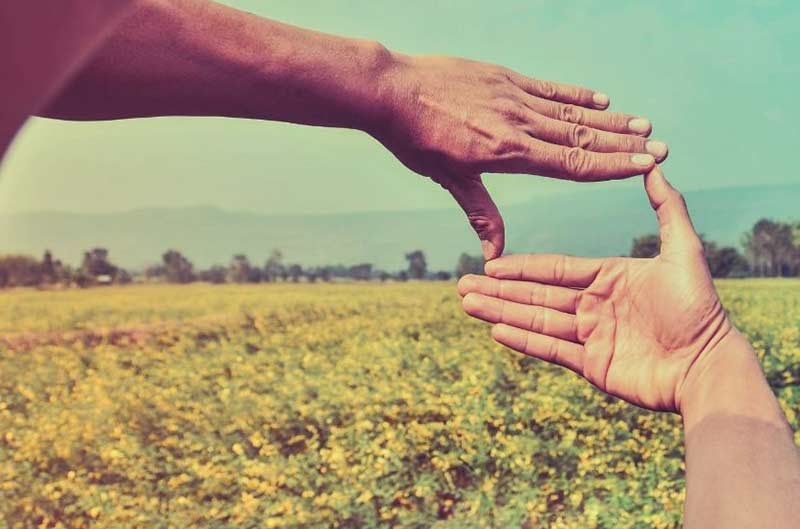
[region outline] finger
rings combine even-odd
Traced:
[[[486,274],[498,279],[511,279],[533,281],[554,285],[583,288],[587,287],[591,284],[598,273],[603,263],[603,259],[578,258],[570,256],[546,254],[518,254],[505,256],[487,262],[485,266]]]
[[[601,153],[585,150],[578,147],[567,147],[556,145],[524,135],[519,140],[519,148],[509,156],[499,157],[488,162],[482,168],[482,172],[533,174],[568,180],[585,182],[620,179],[643,174],[651,170],[656,164],[653,155],[642,153]]]
[[[596,129],[623,134],[633,134],[648,137],[652,130],[652,125],[648,119],[627,114],[587,109],[574,105],[559,103],[536,97],[526,97],[524,101],[525,105],[532,110],[542,115],[565,122],[585,125]]]
[[[585,125],[571,123],[550,118],[529,110],[526,121],[521,127],[532,136],[548,143],[572,147],[578,147],[582,149],[597,152],[608,152],[650,153],[659,163],[666,159],[668,152],[668,146],[663,142],[629,134],[621,134],[595,129]]]
[[[644,180],[645,188],[651,205],[655,211],[658,219],[662,244],[662,253],[678,249],[702,250],[702,244],[692,224],[684,198],[665,178],[660,168],[656,167],[646,175]]]
[[[529,94],[537,97],[569,104],[579,105],[587,108],[604,109],[609,106],[610,100],[607,94],[576,86],[532,78],[513,72],[510,76],[512,82]]]
[[[467,178],[451,179],[451,184],[445,186],[450,192],[466,214],[470,224],[477,234],[481,242],[484,258],[488,260],[501,256],[504,246],[504,224],[501,216],[495,204],[479,177],[476,178]]]
[[[457,284],[460,295],[465,296],[470,293],[477,293],[514,302],[551,308],[564,313],[575,314],[578,301],[579,291],[570,288],[548,285],[527,281],[502,280],[486,276],[469,274],[462,277]]]
[[[504,323],[522,329],[570,341],[577,342],[577,325],[575,315],[568,314],[548,308],[523,304],[475,293],[469,293],[464,298],[462,304],[465,312],[471,316],[490,323]]]
[[[521,329],[501,323],[492,327],[492,336],[495,341],[519,352],[565,367],[581,375],[584,352],[583,346],[572,342]]]

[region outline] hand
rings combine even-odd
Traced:
[[[719,344],[735,332],[724,311],[710,277],[701,242],[694,230],[682,197],[666,180],[656,167],[645,178],[645,188],[659,221],[662,245],[661,254],[651,259],[622,258],[590,259],[553,255],[511,255],[488,262],[485,269],[488,276],[465,276],[458,283],[465,311],[472,316],[493,323],[492,336],[498,342],[518,351],[571,369],[602,390],[636,405],[654,410],[680,411],[684,390],[701,369],[697,365],[708,365]]]
[[[525,173],[578,181],[619,179],[646,173],[667,156],[667,146],[663,142],[646,140],[652,128],[648,120],[628,115],[602,111],[610,104],[608,96],[587,89],[532,79],[495,65],[448,57],[397,57],[386,76],[389,121],[370,132],[413,171],[433,179],[450,192],[464,210],[482,242],[485,258],[490,259],[501,255],[504,244],[504,222],[481,180],[481,173]]]

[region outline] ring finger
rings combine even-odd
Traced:
[[[641,136],[615,133],[593,128],[587,125],[566,122],[545,116],[530,110],[526,115],[522,127],[525,132],[534,137],[547,142],[572,147],[577,147],[596,152],[614,152],[649,153],[660,163],[667,157],[668,149],[666,143],[656,140],[650,140]]]
[[[625,114],[583,108],[578,106],[550,101],[524,93],[523,100],[526,106],[537,113],[550,118],[564,122],[587,126],[595,129],[622,134],[630,134],[647,137],[653,129],[649,120],[636,116]]]

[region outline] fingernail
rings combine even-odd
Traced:
[[[608,106],[609,102],[609,97],[606,93],[595,92],[592,97],[594,104],[600,107],[604,108]]]
[[[630,131],[638,133],[648,133],[651,129],[651,124],[649,120],[644,118],[635,118],[628,121],[628,126]]]
[[[484,272],[488,275],[492,275],[497,272],[498,272],[499,268],[499,266],[497,262],[492,260],[485,262],[484,268]]]
[[[634,164],[642,166],[649,166],[656,162],[653,156],[649,154],[636,154],[631,156],[631,160]]]
[[[663,161],[666,157],[668,153],[668,148],[667,144],[661,141],[655,140],[651,140],[646,142],[645,147],[648,152],[653,155],[658,162]]]

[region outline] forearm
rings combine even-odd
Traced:
[[[687,391],[681,406],[685,428],[687,496],[685,510],[685,528],[722,529],[770,527],[776,529],[795,527],[800,513],[800,453],[794,443],[791,430],[762,372],[755,355],[741,335],[734,331],[719,347],[718,354],[710,355],[707,364],[695,366],[701,370]]]
[[[45,103],[57,93],[91,53],[127,14],[132,0],[64,0],[57,2],[46,2],[30,0],[4,0],[0,5],[0,70],[2,77],[0,84],[0,159],[18,129],[30,115],[40,110]]]
[[[391,54],[378,43],[332,36],[275,22],[205,0],[142,0],[134,14],[125,21],[95,56],[48,107],[43,114],[50,117],[81,120],[112,119],[170,115],[235,117],[286,121],[305,124],[366,129],[383,117],[383,77],[392,61]]]

